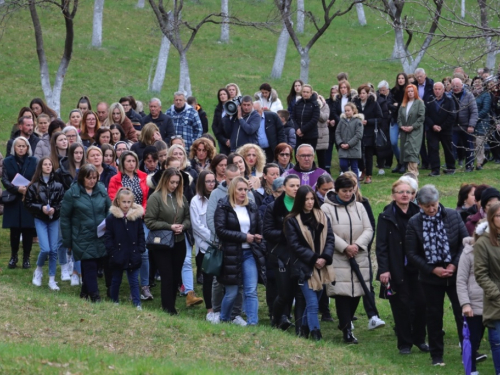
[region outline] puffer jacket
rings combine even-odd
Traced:
[[[64,247],[72,249],[76,261],[81,260],[103,258],[106,254],[106,250],[103,237],[97,237],[97,228],[106,217],[110,207],[111,203],[103,184],[99,182],[94,187],[91,196],[86,192],[85,188],[78,183],[74,183],[65,194],[62,204],[60,218],[61,231]]]
[[[263,220],[263,236],[266,241],[267,251],[270,258],[274,261],[278,260],[281,269],[288,266],[290,262],[291,252],[289,245],[288,247],[287,239],[284,232],[284,222],[286,217],[289,213],[284,203],[285,193],[282,193],[274,202],[269,204],[266,209]]]
[[[38,182],[30,184],[27,190],[24,201],[25,206],[35,218],[46,222],[50,222],[59,219],[61,206],[65,191],[63,185],[56,181],[55,174],[51,172],[48,182],[45,182],[41,175]],[[50,217],[43,212],[43,207],[48,205],[55,210],[54,214]]]
[[[215,230],[222,246],[223,260],[221,274],[218,278],[219,282],[225,285],[241,285],[243,278],[242,273],[243,253],[242,244],[246,242],[247,234],[242,232],[240,226],[236,213],[230,203],[227,196],[218,202],[214,216]],[[263,243],[258,244],[254,242],[250,245],[257,267],[258,276],[261,283],[266,284],[265,250]],[[250,220],[250,228],[248,233],[253,234],[262,234],[262,223],[256,206],[252,201],[246,206]]]
[[[446,278],[441,278],[432,273],[435,267],[440,266],[446,268],[448,264],[429,264],[427,261],[423,244],[423,214],[419,213],[412,217],[408,223],[405,239],[405,250],[408,261],[413,263],[417,268],[419,272],[419,279],[422,283],[437,285],[453,285],[456,281],[456,272],[452,277]],[[468,233],[458,212],[452,209],[446,208],[440,204],[444,226],[447,235],[451,257],[451,264],[457,267],[463,247],[462,243],[464,238],[468,237]]]
[[[112,269],[131,270],[138,269],[142,263],[142,259],[141,254],[146,251],[145,238],[142,216],[144,215],[144,211],[143,206],[133,203],[125,217],[122,210],[119,207],[112,205],[109,211],[109,214],[106,219],[106,232],[104,237],[107,255],[109,256],[109,265]]]
[[[75,180],[77,176],[72,176],[69,171],[69,161],[67,157],[65,157],[60,161],[59,166],[59,167],[55,172],[57,180],[62,184],[66,192],[68,190]]]
[[[475,127],[477,123],[478,119],[478,110],[475,98],[471,92],[464,88],[458,99],[453,93],[451,98],[454,100],[457,111],[457,120],[456,127],[455,125],[453,131],[467,130],[467,127]]]
[[[230,148],[226,146],[226,142],[230,139],[231,135],[230,133],[226,133],[223,124],[223,118],[222,116],[224,112],[222,105],[217,105],[215,109],[212,124],[212,129],[213,133],[217,140],[219,144],[220,153],[227,155],[230,153]]]
[[[365,295],[362,287],[351,267],[349,261],[344,252],[347,246],[351,244],[356,244],[359,248],[358,254],[354,257],[359,267],[365,283],[370,284],[370,263],[368,249],[373,237],[373,229],[366,211],[362,203],[355,201],[355,196],[346,206],[338,203],[336,192],[331,191],[326,194],[324,203],[321,207],[331,222],[335,238],[335,250],[333,254],[333,266],[335,271],[336,279],[335,285],[330,289],[332,295],[355,297]]]
[[[319,137],[317,124],[320,116],[320,108],[317,101],[318,99],[317,95],[313,93],[310,99],[300,98],[296,103],[294,107],[294,111],[292,117],[296,127],[296,130],[300,129],[303,134],[302,140],[318,139],[318,135]]]
[[[364,125],[363,136],[363,146],[373,146],[375,137],[375,124],[377,124],[377,127],[381,127],[383,120],[383,114],[381,109],[377,101],[375,93],[369,93],[364,109],[363,108],[359,97],[355,98],[353,101],[357,108],[359,113],[364,115],[364,119],[368,122]]]
[[[281,102],[275,89],[271,89],[270,99],[266,99],[262,97],[262,93],[259,91],[254,94],[254,98],[255,100],[260,102],[263,109],[264,108],[268,108],[268,110],[277,113],[278,111],[283,109],[283,106]]]
[[[357,114],[353,116],[351,120],[347,119],[343,112],[340,117],[340,122],[337,124],[335,133],[336,143],[339,147],[338,150],[339,158],[348,159],[360,159],[362,155],[362,142],[364,128],[362,122],[364,119],[364,114]],[[341,148],[340,146],[345,143],[349,145],[348,149]]]
[[[474,272],[476,281],[483,291],[483,325],[490,326],[492,322],[500,320],[500,247],[492,245],[489,236],[489,231],[487,228],[484,233],[479,237],[474,245]]]
[[[99,177],[99,181],[103,183],[106,189],[108,189],[108,188],[111,178],[117,174],[117,169],[109,165],[103,163],[102,165],[103,167],[103,171]]]
[[[489,91],[484,91],[476,98],[476,102],[478,113],[478,120],[475,129],[475,135],[483,136],[487,134],[490,127],[491,100],[491,95]]]
[[[48,133],[46,133],[40,137],[33,155],[35,157],[39,160],[44,157],[49,156],[50,156],[50,137]]]
[[[319,119],[317,124],[318,130],[318,140],[316,150],[327,150],[329,145],[329,137],[330,139],[329,133],[330,133],[327,121],[330,115],[330,109],[325,100],[321,95],[318,95],[318,105],[320,105],[320,114]]]
[[[327,229],[321,224],[319,224],[315,235],[321,236],[322,231],[326,230],[327,234],[325,246],[321,255],[318,249],[313,251],[304,236],[296,217],[291,217],[285,221],[285,231],[288,250],[290,258],[289,264],[291,264],[291,277],[298,280],[298,284],[303,284],[309,280],[315,268],[315,264],[318,259],[325,259],[326,265],[331,265],[334,254],[335,240],[331,223],[327,215]]]
[[[459,302],[461,307],[468,304],[470,305],[473,311],[474,315],[481,316],[483,315],[483,289],[477,284],[474,273],[474,256],[473,249],[474,241],[473,237],[467,237],[463,239],[463,246],[464,246],[462,254],[460,258],[457,274],[456,285]]]

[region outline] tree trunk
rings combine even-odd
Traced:
[[[304,0],[297,0],[297,25],[296,32],[299,33],[303,33],[304,31],[304,23],[305,13]]]
[[[310,62],[309,50],[305,47],[301,52],[300,54],[301,58],[300,63],[301,67],[300,74],[300,78],[304,83],[308,83],[308,79]]]
[[[465,18],[465,0],[461,0],[461,17],[464,18]]]
[[[277,44],[277,47],[274,62],[272,70],[271,77],[275,79],[279,79],[281,78],[286,58],[287,48],[290,37],[286,25],[283,25]]]
[[[138,0],[138,2],[136,6],[136,8],[143,9],[145,5],[145,0]]]
[[[395,36],[394,46],[393,47],[393,51],[390,60],[392,60],[393,61],[398,59],[399,57],[398,48],[397,37]]]
[[[401,27],[398,27],[394,29],[396,35],[395,42],[396,57],[400,60],[403,70],[406,74],[410,74],[414,72],[415,68],[413,66],[413,58],[408,52],[405,47],[403,31]]]
[[[102,46],[102,34],[103,14],[104,0],[95,0],[94,5],[93,25],[92,42],[92,47],[99,48]]]
[[[191,85],[190,78],[188,63],[185,51],[181,51],[179,52],[180,56],[180,72],[179,87],[178,91],[183,92],[185,93],[186,97],[192,95]]]
[[[490,38],[492,37],[487,37],[486,40],[487,46],[487,50],[488,52],[486,58],[486,62],[485,66],[490,69],[494,71],[496,64],[496,56],[500,51],[497,46],[496,42],[495,42]]]
[[[223,15],[222,19],[221,28],[221,32],[220,41],[223,43],[228,43],[229,41],[229,10],[228,1],[230,0],[221,0],[221,14]]]
[[[356,5],[356,9],[358,17],[358,20],[361,26],[363,26],[367,25],[367,23],[363,5],[362,3],[357,3]]]
[[[152,82],[149,88],[150,91],[160,93],[163,85],[166,72],[169,52],[170,46],[170,42],[167,37],[163,34],[159,52],[158,57],[157,64],[154,77]]]

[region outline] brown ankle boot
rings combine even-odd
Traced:
[[[196,296],[194,291],[190,291],[187,295],[186,302],[187,307],[189,307],[197,305],[203,303],[203,299]]]

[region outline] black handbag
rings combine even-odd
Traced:
[[[146,241],[146,245],[149,247],[165,247],[174,248],[174,235],[173,231],[169,230],[154,230],[156,231],[151,230],[148,235]]]
[[[12,193],[7,190],[3,190],[2,193],[2,203],[6,205],[13,203],[16,199],[17,198],[17,194],[14,194]]]
[[[379,158],[383,158],[387,157],[391,154],[392,148],[389,141],[386,136],[384,132],[380,129],[378,128],[377,121],[375,123],[375,128],[374,132],[375,136],[375,144],[376,154]]]
[[[204,255],[202,263],[202,271],[208,275],[219,277],[220,276],[223,260],[223,253],[221,249],[213,243],[207,242],[209,246]]]

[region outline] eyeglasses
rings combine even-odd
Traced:
[[[78,137],[75,135],[67,135],[66,133],[66,137],[72,139]]]
[[[284,157],[290,157],[290,153],[280,153],[279,156]]]
[[[298,155],[298,157],[306,159],[307,158],[314,158],[314,155],[310,154],[301,154],[303,155]]]
[[[397,191],[393,193],[397,194],[401,194],[399,195],[405,194],[410,195],[413,193],[410,191]]]

